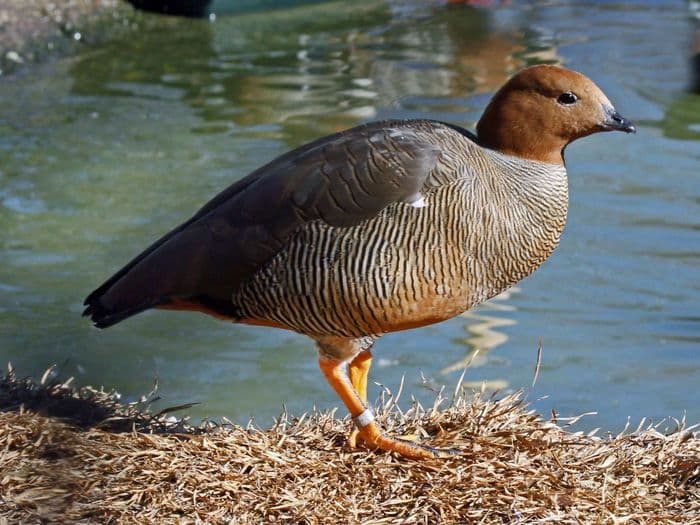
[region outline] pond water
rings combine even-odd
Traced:
[[[312,3],[292,8],[222,13],[213,21],[146,17],[142,32],[0,80],[0,362],[12,362],[20,375],[37,375],[56,362],[62,377],[75,376],[78,383],[114,387],[129,401],[150,390],[157,376],[164,405],[201,401],[190,412],[194,418],[225,416],[242,424],[252,417],[265,427],[285,404],[292,413],[341,405],[318,371],[313,342],[292,332],[227,324],[196,314],[150,311],[102,332],[80,316],[83,297],[164,232],[188,217],[219,190],[281,153],[314,138],[372,119],[429,117],[472,128],[492,93],[518,68],[539,62],[560,63],[588,74],[602,87],[621,113],[638,124],[638,135],[605,134],[579,141],[566,150],[572,192],[569,221],[560,246],[542,268],[509,293],[465,315],[437,325],[389,335],[377,343],[371,379],[396,390],[405,374],[405,393],[430,402],[436,385],[454,386],[472,351],[480,349],[464,380],[505,390],[525,388],[537,411],[571,416],[596,410],[578,425],[618,431],[628,419],[682,417],[700,423],[700,96],[692,93],[691,60],[699,26],[686,2],[504,2],[480,7],[446,6],[436,2],[365,2]],[[540,337],[544,348],[537,386],[530,390]],[[369,395],[376,398],[380,388],[372,384]]]

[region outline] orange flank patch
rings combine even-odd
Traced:
[[[260,326],[277,328],[290,330],[290,328],[281,324],[280,324],[275,321],[264,319],[255,319],[249,318],[247,319],[242,319],[238,320],[239,323],[246,324],[254,326]]]
[[[383,323],[379,326],[375,327],[375,331],[380,333],[400,331],[421,327],[443,321],[447,317],[439,316],[434,317],[422,317],[419,319],[413,319],[401,321],[391,321],[388,323]],[[290,328],[275,321],[267,319],[255,319],[249,318],[237,320],[237,322],[254,326],[270,327],[290,330]]]
[[[414,329],[444,321],[451,317],[439,316],[432,316],[428,317],[422,317],[418,319],[413,319],[404,321],[390,322],[387,326],[383,327],[386,332],[393,332]]]
[[[271,327],[285,329],[289,328],[272,320],[258,319],[235,319],[222,313],[207,307],[201,303],[173,298],[169,304],[160,305],[156,307],[158,309],[180,311],[193,311],[202,313],[216,318],[221,320],[234,321],[239,323],[257,326]]]
[[[411,315],[398,311],[389,313],[388,320],[375,327],[375,331],[382,333],[401,331],[426,326],[446,320],[461,312],[461,310],[451,311],[434,311],[429,314],[425,311],[432,308],[427,307],[418,310]],[[252,318],[236,319],[221,312],[213,309],[197,301],[173,298],[170,303],[157,306],[156,309],[179,311],[190,311],[199,312],[221,320],[232,321],[253,326],[271,327],[290,330],[291,328],[273,320]]]
[[[179,299],[173,298],[170,303],[155,307],[159,309],[181,311],[194,311],[206,314],[221,320],[232,320],[231,318],[221,313],[206,307],[200,303]]]
[[[455,297],[439,296],[432,296],[408,305],[404,305],[403,308],[391,308],[387,310],[387,314],[385,319],[381,321],[381,332],[393,332],[418,328],[444,321],[462,313],[467,307]]]

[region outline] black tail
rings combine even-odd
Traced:
[[[156,305],[141,305],[128,309],[117,311],[110,310],[101,303],[98,297],[93,297],[94,293],[87,297],[84,304],[87,306],[82,315],[90,318],[95,326],[102,329],[113,325],[125,319],[148,309]]]
[[[146,310],[169,302],[169,296],[179,287],[185,287],[192,282],[188,277],[182,277],[183,271],[188,271],[183,265],[189,258],[178,251],[182,249],[192,251],[190,234],[181,235],[193,221],[190,220],[165,235],[136,257],[85,298],[84,302],[85,308],[82,315],[90,318],[96,327],[105,328]]]
[[[237,250],[249,240],[243,235],[238,235],[238,230],[228,225],[238,223],[227,216],[238,209],[230,204],[236,194],[244,190],[265,174],[265,170],[259,170],[233,184],[206,204],[190,219],[165,235],[136,257],[87,297],[84,302],[85,309],[82,315],[89,316],[97,328],[105,328],[148,309],[169,304],[175,299],[208,296],[207,302],[216,301],[216,310],[223,308],[228,313],[230,292],[251,271],[251,264],[247,259],[238,259]],[[220,209],[221,218],[219,223],[224,225],[226,233],[215,239],[210,226],[199,219]]]

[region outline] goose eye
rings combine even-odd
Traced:
[[[565,92],[560,95],[557,99],[558,103],[562,104],[563,105],[571,105],[575,103],[578,99],[578,98],[574,93],[570,92]]]

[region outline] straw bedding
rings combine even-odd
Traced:
[[[520,393],[491,398],[480,392],[467,398],[460,391],[449,401],[438,395],[434,407],[401,410],[390,396],[378,408],[380,423],[394,434],[414,434],[430,445],[458,449],[451,458],[420,462],[401,459],[388,454],[342,448],[350,423],[329,412],[297,417],[282,416],[273,428],[266,430],[229,424],[191,426],[162,414],[150,415],[142,402],[123,406],[110,394],[90,388],[74,389],[68,384],[19,380],[10,372],[0,383],[0,523],[548,523],[700,523],[700,440],[681,422],[665,434],[650,425],[618,436],[599,437],[570,432],[528,410]]]

